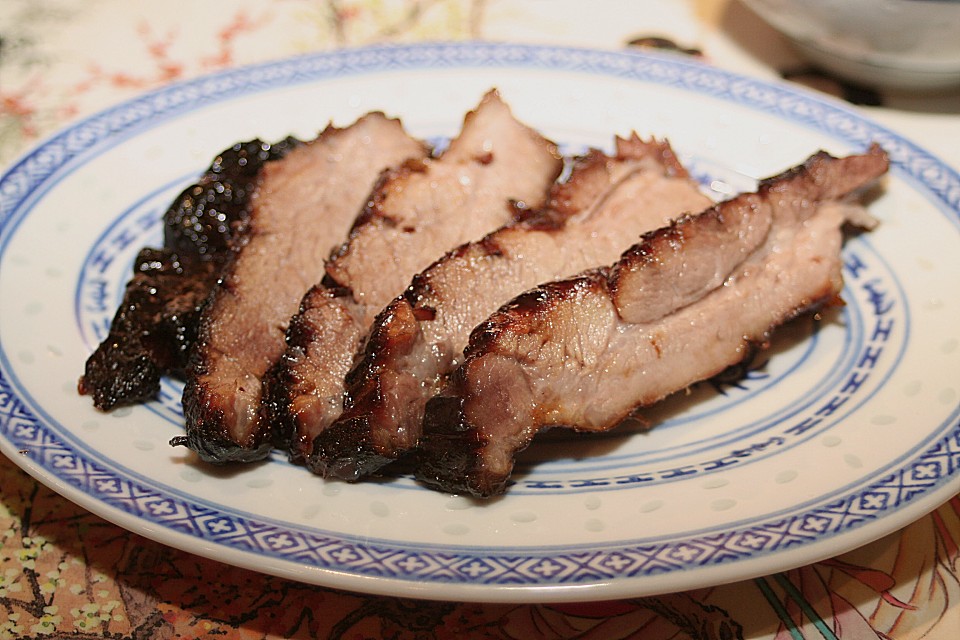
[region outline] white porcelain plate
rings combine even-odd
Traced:
[[[22,158],[2,177],[0,244],[0,445],[7,456],[70,500],[132,531],[180,549],[296,580],[364,592],[456,600],[528,602],[617,598],[687,589],[766,574],[838,554],[906,525],[960,491],[960,289],[960,176],[923,150],[838,103],[796,89],[730,74],[686,59],[637,53],[517,45],[465,44],[371,48],[308,56],[224,73],[168,87],[100,113],[58,134]],[[699,385],[647,413],[655,428],[646,433],[628,426],[605,436],[581,439],[554,431],[524,454],[508,495],[485,504],[426,490],[404,475],[353,485],[319,479],[277,455],[263,464],[224,469],[209,468],[167,441],[182,432],[178,382],[165,381],[161,398],[151,404],[99,414],[75,389],[85,359],[105,333],[139,247],[160,244],[160,218],[168,202],[223,149],[247,138],[311,137],[330,120],[342,126],[371,109],[399,116],[414,135],[437,140],[457,133],[463,114],[496,86],[519,117],[574,151],[589,145],[610,148],[614,133],[667,136],[707,190],[718,198],[799,163],[821,147],[835,154],[857,152],[877,140],[894,161],[884,193],[870,205],[882,225],[870,233],[851,238],[844,249],[847,306],[788,326],[743,376]]]

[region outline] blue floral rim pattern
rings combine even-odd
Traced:
[[[960,465],[960,409],[954,410],[925,448],[909,453],[891,473],[791,513],[733,529],[675,540],[565,548],[430,548],[327,536],[194,503],[131,479],[68,446],[60,435],[65,427],[45,423],[16,391],[15,372],[0,345],[0,433],[10,449],[19,451],[53,477],[109,507],[156,525],[236,551],[363,577],[438,583],[505,586],[586,585],[734,563],[802,546],[861,527],[956,482]],[[638,53],[500,44],[442,44],[376,47],[309,56],[227,72],[161,89],[93,116],[56,135],[13,165],[0,181],[0,257],[17,226],[59,174],[120,139],[175,116],[206,105],[276,88],[343,76],[408,69],[490,67],[525,68],[587,73],[655,83],[722,99],[814,128],[860,148],[877,141],[890,153],[894,169],[923,189],[956,228],[960,229],[960,176],[929,154],[898,135],[865,120],[851,110],[786,87],[774,86],[681,59]]]

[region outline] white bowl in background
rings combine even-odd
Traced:
[[[751,9],[772,26],[789,38],[808,60],[842,78],[873,87],[891,89],[939,89],[960,86],[960,0],[743,0]]]

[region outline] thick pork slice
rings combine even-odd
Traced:
[[[614,265],[528,291],[500,309],[472,333],[463,364],[452,377],[450,387],[428,405],[417,478],[433,488],[484,497],[504,492],[517,454],[542,427],[565,426],[584,431],[610,430],[638,407],[648,405],[741,361],[752,347],[765,345],[772,329],[799,314],[837,299],[842,286],[840,254],[843,222],[861,223],[867,218],[863,208],[845,202],[847,196],[872,182],[888,169],[887,155],[876,146],[865,154],[837,159],[820,152],[801,166],[759,184],[758,192],[739,196],[646,235]]]
[[[548,190],[563,166],[555,145],[516,120],[496,92],[489,92],[464,121],[462,131],[439,158],[408,163],[383,177],[353,229],[348,240],[327,264],[327,277],[305,295],[297,316],[291,321],[286,352],[268,378],[270,421],[281,425],[288,438],[291,459],[300,462],[309,451],[314,438],[340,414],[343,408],[344,378],[376,313],[407,286],[411,277],[446,251],[515,219],[523,211],[542,206]]]
[[[680,214],[700,211],[712,203],[688,176],[667,143],[645,142],[635,136],[616,140],[615,156],[593,151],[577,161],[567,181],[554,186],[547,207],[530,218],[504,227],[480,239],[451,251],[415,277],[405,293],[392,301],[376,318],[361,360],[347,378],[347,408],[340,418],[316,438],[309,465],[327,474],[351,480],[376,470],[415,447],[419,439],[426,401],[440,390],[448,374],[458,366],[471,330],[510,298],[538,284],[612,262],[644,232],[661,227]]]
[[[78,386],[81,394],[90,394],[97,409],[108,410],[116,406],[147,401],[158,393],[162,375],[183,376],[196,334],[201,309],[231,253],[231,248],[240,242],[246,229],[250,197],[264,163],[279,160],[300,142],[290,138],[274,144],[254,140],[238,143],[218,154],[197,182],[184,190],[164,214],[164,242],[162,248],[143,248],[134,262],[133,275],[125,289],[123,299],[114,316],[107,336],[88,359]]]
[[[187,435],[172,442],[192,447],[204,460],[216,462],[254,460],[267,455],[274,439],[270,425],[260,420],[261,378],[285,349],[284,335],[289,319],[296,311],[304,292],[322,275],[325,257],[345,236],[382,170],[406,160],[426,156],[426,147],[406,134],[399,122],[371,112],[344,130],[329,126],[316,140],[289,153],[283,162],[265,165],[252,198],[244,243],[233,250],[231,258],[203,311],[196,344],[190,358],[183,400]]]

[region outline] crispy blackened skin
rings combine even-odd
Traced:
[[[249,198],[256,185],[257,176],[265,163],[279,159],[301,144],[300,140],[289,137],[271,145],[258,139],[236,144],[219,154],[197,183],[184,190],[172,204],[164,216],[164,246],[180,255],[224,262],[243,233],[249,213]]]
[[[113,319],[108,337],[87,360],[84,375],[80,381],[80,393],[92,395],[95,407],[107,411],[117,405],[147,401],[159,392],[161,376],[167,373],[182,375],[187,349],[195,338],[200,309],[216,276],[215,261],[195,259],[185,263],[170,249],[143,248],[138,255],[134,265],[135,276],[127,283],[123,301]]]
[[[445,391],[428,405],[416,477],[434,489],[483,497],[505,492],[515,457],[541,429],[560,425],[591,432],[610,430],[637,408],[649,405],[696,382],[711,377],[766,344],[771,330],[796,316],[837,300],[842,286],[840,251],[844,221],[869,227],[875,222],[860,208],[844,202],[847,197],[870,184],[888,169],[888,157],[877,145],[864,154],[837,159],[820,152],[803,165],[760,183],[756,194],[744,194],[646,235],[614,265],[543,285],[514,299],[473,330],[464,360]]]
[[[244,242],[232,254],[202,311],[196,342],[190,354],[182,400],[186,436],[173,442],[195,450],[203,460],[216,463],[247,462],[263,459],[273,447],[278,426],[262,417],[264,407],[263,378],[285,349],[285,331],[305,291],[319,279],[331,247],[338,245],[346,235],[381,172],[406,161],[424,157],[431,151],[424,143],[410,136],[399,121],[378,112],[369,112],[344,129],[330,124],[314,139],[261,171],[251,205]]]
[[[265,162],[280,158],[299,143],[295,138],[288,138],[276,144],[267,144],[258,139],[236,144],[218,155],[196,184],[185,189],[174,201],[164,215],[164,248],[142,248],[133,266],[133,277],[127,284],[123,300],[114,316],[109,334],[88,359],[78,386],[79,393],[92,395],[95,407],[105,411],[118,406],[146,402],[158,393],[162,375],[183,376],[189,349],[196,337],[200,308],[214,285],[231,247],[243,231],[248,213],[248,198],[260,168]]]

